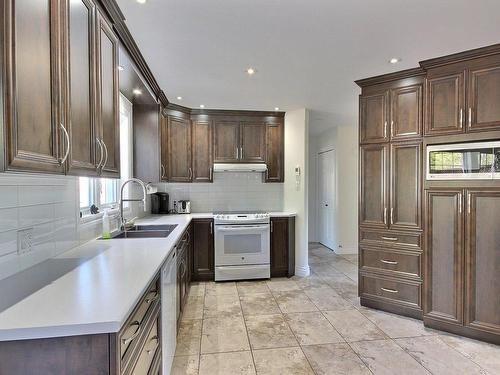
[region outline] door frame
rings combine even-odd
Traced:
[[[338,194],[337,193],[338,189],[337,188],[337,158],[336,149],[333,147],[320,148],[316,153],[316,195],[315,199],[316,211],[316,225],[318,229],[321,222],[320,217],[321,217],[320,212],[319,198],[320,186],[319,181],[320,177],[319,170],[319,163],[320,157],[319,159],[320,154],[324,154],[328,152],[333,152],[334,164],[335,168],[334,169],[333,177],[334,181],[334,199],[331,201],[334,202],[336,207]],[[329,247],[321,242],[319,232],[318,230],[316,234],[318,239],[318,243],[319,243],[331,250],[335,252],[335,249]]]

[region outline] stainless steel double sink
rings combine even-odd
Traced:
[[[168,237],[171,233],[177,226],[177,224],[170,225],[137,225],[125,231],[121,231],[115,232],[111,234],[111,239],[121,239],[144,238],[164,238]]]

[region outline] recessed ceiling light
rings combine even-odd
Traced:
[[[279,111],[279,107],[275,107],[274,109],[275,111]]]
[[[201,108],[205,108],[205,105],[201,104],[200,107]]]
[[[146,2],[146,0],[135,0],[140,4],[145,4]]]
[[[182,96],[177,96],[177,100],[182,100],[183,99]]]
[[[256,73],[256,69],[251,67],[248,67],[246,71],[248,75],[254,75]]]
[[[143,92],[139,89],[133,89],[132,93],[135,95],[141,95],[142,93]]]
[[[124,69],[124,67],[120,65],[119,64],[118,69],[119,71],[123,71]]]
[[[392,64],[395,64],[401,61],[401,59],[397,58],[392,58],[388,61]]]

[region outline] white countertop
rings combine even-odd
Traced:
[[[186,215],[174,215],[150,216],[137,220],[136,224],[178,224],[173,232],[166,238],[95,240],[73,249],[47,261],[54,263],[52,270],[60,265],[76,264],[66,272],[63,268],[60,276],[26,297],[0,313],[0,341],[118,332],[159,270],[183,232],[193,218],[213,218],[212,213],[195,213]],[[37,265],[25,272],[26,278],[37,275]],[[284,212],[272,212],[271,216],[293,216],[296,214]]]

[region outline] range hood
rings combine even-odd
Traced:
[[[255,163],[251,164],[252,163],[214,163],[214,172],[267,172],[267,165],[263,163],[258,163],[260,164]]]

